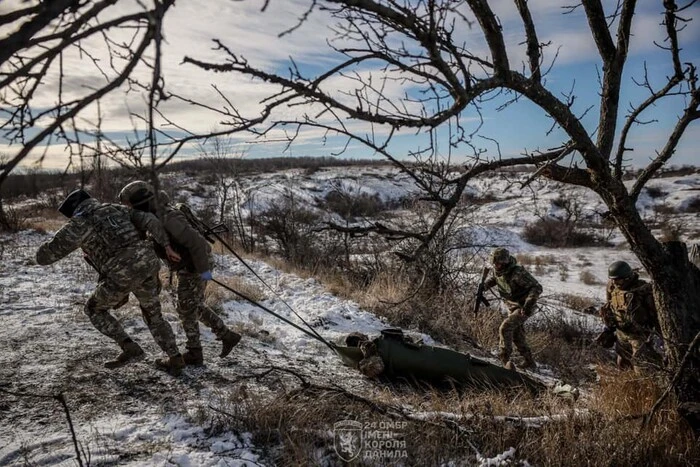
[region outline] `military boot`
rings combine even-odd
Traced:
[[[130,340],[128,340],[120,344],[122,351],[120,355],[114,360],[105,362],[104,366],[109,369],[115,369],[133,362],[144,357],[144,352],[138,344]]]
[[[185,365],[190,365],[199,366],[203,365],[203,353],[202,348],[188,348],[187,352],[182,355]]]
[[[238,343],[241,339],[241,335],[235,332],[230,330],[226,330],[224,334],[220,338],[222,342],[222,348],[220,358],[226,357]]]
[[[506,349],[501,349],[499,352],[498,357],[499,359],[504,365],[509,362],[510,358],[510,357],[506,351],[504,350]]]
[[[155,360],[155,364],[156,368],[162,371],[166,372],[172,376],[179,376],[181,373],[185,365],[185,362],[181,354],[177,354],[168,358],[164,358]]]
[[[520,366],[521,369],[536,369],[537,365],[534,359],[531,354],[527,354],[523,356],[523,362]]]

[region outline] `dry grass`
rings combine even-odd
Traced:
[[[254,300],[259,301],[265,299],[265,294],[262,288],[240,277],[223,277],[216,277],[220,282]],[[206,288],[205,297],[205,303],[209,306],[218,306],[225,301],[234,300],[243,300],[239,296],[219,286],[213,284]]]
[[[550,254],[548,255],[532,255],[525,253],[515,254],[518,263],[524,266],[530,266],[541,267],[558,264],[559,262],[555,256]]]
[[[66,224],[67,219],[55,209],[45,208],[41,208],[32,213],[32,217],[27,217],[26,222],[25,221],[26,227],[37,231],[41,233],[54,232],[58,230]]]
[[[304,386],[296,378],[281,384],[279,377],[264,392],[242,384],[228,394],[220,413],[209,414],[219,429],[251,432],[256,446],[266,446],[265,455],[279,465],[337,465],[340,461],[333,449],[333,423],[342,420],[357,420],[364,424],[401,420],[408,424],[399,435],[406,445],[407,457],[397,461],[385,460],[381,462],[360,461],[357,465],[439,465],[443,464],[470,465],[477,463],[475,449],[488,458],[514,447],[517,459],[536,465],[697,465],[700,460],[700,448],[671,407],[664,408],[648,428],[640,431],[639,415],[647,412],[664,388],[655,380],[639,380],[632,372],[620,373],[615,369],[611,353],[592,344],[593,336],[580,325],[555,318],[528,328],[528,339],[538,363],[546,365],[565,381],[590,390],[574,404],[547,394],[536,399],[522,394],[467,391],[428,391],[393,383],[365,386],[367,401],[349,396],[333,388],[320,389],[312,384]],[[474,351],[468,343],[480,345],[485,353],[497,347],[499,326],[503,317],[497,308],[482,308],[478,316],[472,316],[472,300],[468,290],[446,291],[441,294],[426,294],[416,288],[415,279],[393,271],[380,272],[369,284],[357,284],[346,274],[324,271],[313,275],[333,293],[358,302],[361,306],[385,318],[392,325],[427,333],[446,345],[465,351]],[[521,256],[517,260],[527,266],[544,268],[559,264],[553,256]],[[563,294],[557,298],[573,309],[581,310],[597,304],[585,297]],[[272,261],[276,268],[310,278],[308,271],[290,266],[281,261]],[[410,407],[413,412],[423,412],[421,418],[396,412],[395,407]],[[258,330],[254,323],[241,332],[255,334]],[[524,417],[541,417],[530,422]]]
[[[581,311],[582,312],[588,308],[595,307],[600,304],[594,298],[573,294],[566,293],[562,293],[554,296],[554,298],[573,310]]]
[[[401,444],[396,450],[405,457],[375,461],[362,457],[377,452],[366,444],[356,465],[473,465],[477,463],[477,452],[486,457],[492,457],[515,447],[516,464],[525,461],[535,465],[556,466],[603,465],[635,466],[640,465],[696,465],[700,458],[700,447],[672,411],[665,411],[646,429],[640,431],[640,420],[636,416],[649,410],[661,390],[652,380],[636,380],[630,373],[607,370],[601,374],[601,384],[589,397],[572,407],[571,402],[547,394],[536,398],[517,392],[425,389],[389,382],[371,386],[363,393],[345,391],[341,386],[316,385],[305,375],[288,376],[273,371],[255,380],[267,385],[261,389],[243,381],[227,393],[215,411],[204,411],[214,431],[251,432],[255,446],[265,446],[265,456],[278,465],[340,465],[340,460],[334,450],[334,423],[344,420],[358,421],[362,426],[365,441],[379,431]]]
[[[588,269],[580,271],[579,278],[581,282],[587,285],[599,285],[604,283],[598,279],[599,278]]]

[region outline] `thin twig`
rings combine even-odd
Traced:
[[[63,393],[60,393],[54,397],[62,406],[67,419],[71,435],[79,466],[83,466],[82,458],[81,457],[77,439],[70,414],[70,412]]]
[[[693,339],[669,385],[652,407],[648,414],[644,416],[640,430],[648,426],[658,409],[674,388],[678,381],[686,365],[690,359],[690,356],[700,341],[700,332],[698,332]]]
[[[82,459],[76,434],[73,425],[68,406],[63,393],[59,393],[54,395],[39,394],[33,393],[22,393],[0,388],[0,392],[14,396],[19,397],[33,398],[52,399],[56,400],[61,404],[67,419],[77,459],[78,465],[82,467],[84,465]]]

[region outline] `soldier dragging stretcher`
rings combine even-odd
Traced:
[[[53,239],[41,245],[36,254],[36,262],[41,265],[49,265],[63,258],[80,247],[99,274],[98,284],[86,303],[84,310],[94,327],[104,335],[114,340],[123,351],[115,360],[106,362],[105,366],[110,369],[117,368],[144,357],[144,351],[129,336],[118,321],[110,314],[109,309],[119,304],[132,292],[138,299],[144,319],[156,342],[169,357],[162,369],[174,375],[180,374],[184,362],[176,344],[175,337],[169,323],[163,318],[159,301],[160,283],[158,278],[159,262],[150,245],[144,241],[145,232],[149,232],[163,247],[167,255],[174,260],[180,257],[170,246],[168,239],[160,223],[155,216],[114,204],[102,203],[92,197],[82,188],[71,193],[61,205],[58,210],[70,220],[55,235]]]
[[[212,280],[211,269],[213,262],[210,244],[189,222],[184,212],[171,206],[167,195],[161,190],[157,205],[154,190],[146,181],[134,181],[125,186],[119,194],[121,202],[142,211],[154,213],[159,217],[173,247],[181,255],[181,260],[174,261],[166,255],[164,250],[156,243],[156,253],[168,262],[171,269],[177,272],[178,282],[177,296],[178,300],[177,310],[187,339],[187,350],[183,355],[186,365],[203,365],[203,353],[200,338],[199,321],[208,326],[222,343],[221,358],[226,357],[240,340],[241,336],[228,328],[220,317],[204,303],[204,295],[208,280]]]

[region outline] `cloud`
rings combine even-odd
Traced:
[[[334,34],[331,28],[335,21],[328,11],[315,10],[300,26],[298,21],[308,9],[311,1],[291,0],[269,3],[265,12],[261,11],[264,1],[192,0],[178,3],[166,17],[163,70],[167,90],[188,99],[221,109],[231,106],[216,92],[215,87],[246,116],[255,117],[261,111],[264,99],[278,90],[276,86],[231,73],[211,73],[181,62],[185,56],[221,63],[228,58],[223,51],[213,49],[215,38],[257,67],[286,74],[292,57],[302,71],[311,74],[338,62],[340,57],[325,44]],[[562,7],[572,3],[568,0],[528,0],[537,27],[540,41],[553,43],[545,51],[545,64],[551,61],[558,49],[556,74],[551,77],[563,83],[577,78],[569,65],[594,63],[600,61],[582,7],[564,16]],[[65,74],[62,85],[64,99],[79,98],[106,81],[96,66],[108,66],[107,46],[101,39],[82,42],[83,54],[76,50],[65,54],[63,60]],[[101,131],[127,134],[135,130],[142,130],[146,127],[135,115],[146,116],[146,96],[136,88],[129,89],[125,86],[101,101]],[[659,6],[641,5],[634,21],[634,39],[630,51],[633,66],[656,49],[652,41],[661,41],[666,33],[660,23]],[[225,115],[173,98],[161,104],[161,110],[179,126],[200,132],[222,127],[228,119]],[[511,64],[516,69],[527,61],[522,24],[513,0],[498,0],[490,2],[503,27]],[[488,57],[489,51],[477,23],[471,29],[463,25],[455,31],[455,40],[466,43],[474,53]],[[382,83],[382,94],[394,102],[416,95],[419,85],[389,79]],[[55,104],[58,86],[58,70],[54,67],[44,85],[38,89],[35,105],[41,108]],[[353,90],[357,83],[346,77],[334,76],[323,85],[325,90],[333,92],[347,105],[356,105],[354,97],[337,94],[339,90]],[[331,147],[330,141],[323,147],[323,132],[315,128],[300,132],[298,144],[309,148],[316,143],[319,153]],[[292,120],[305,114],[315,116],[319,107],[283,106],[276,111],[276,116]],[[388,129],[349,120],[345,124],[360,132],[386,137]],[[134,0],[120,1],[102,20],[140,8]],[[355,71],[365,80],[372,78],[376,86],[380,86],[381,69],[365,65]],[[82,127],[97,123],[97,108],[93,106],[85,110],[78,122]],[[688,27],[682,33],[682,38],[692,43],[700,37],[700,28]],[[116,43],[130,41],[133,30],[114,31],[112,37]],[[150,69],[142,65],[134,74],[134,78],[147,83],[150,79]],[[597,100],[594,85],[584,90],[583,100]],[[409,112],[419,113],[419,104],[404,100]],[[67,157],[62,149],[50,147],[51,157]],[[251,134],[234,135],[235,141],[250,142]],[[270,132],[271,140],[285,136],[280,129]],[[499,121],[499,114],[486,113],[484,118]],[[298,25],[299,29],[280,38],[280,34]],[[369,91],[369,99],[378,99],[377,92]],[[661,67],[653,72],[663,77],[665,69]],[[524,118],[542,118],[528,114]],[[116,73],[107,68],[110,77]],[[0,2],[0,9],[8,4]]]

